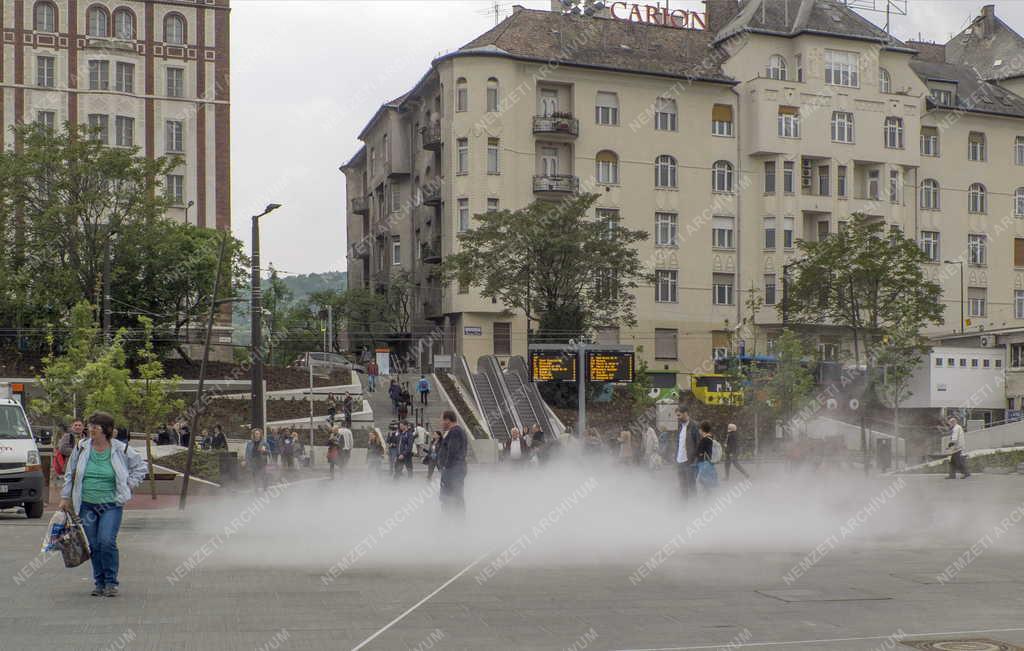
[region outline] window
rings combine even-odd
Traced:
[[[830,168],[826,165],[818,167],[818,192],[819,196],[829,196],[831,188],[830,181]]]
[[[677,188],[677,170],[676,159],[669,155],[661,155],[657,157],[655,164],[655,186],[658,188]]]
[[[494,354],[505,356],[511,355],[511,322],[495,322],[493,325],[493,342]]]
[[[712,115],[712,134],[716,136],[728,137],[732,137],[733,133],[733,110],[731,105],[717,104],[713,106]]]
[[[920,143],[921,155],[935,157],[939,156],[939,133],[937,127],[921,127]]]
[[[969,143],[968,159],[971,161],[986,161],[986,137],[984,133],[976,132],[970,132],[969,137]]]
[[[837,167],[837,197],[844,198],[848,196],[847,175],[847,168],[844,164]]]
[[[109,16],[106,10],[99,6],[93,6],[87,12],[86,21],[87,35],[95,37],[109,37]]]
[[[164,42],[168,44],[177,45],[184,45],[186,40],[186,26],[185,19],[179,14],[169,14],[164,19]]]
[[[492,77],[487,80],[486,98],[487,112],[497,112],[499,109],[499,84],[497,78]]]
[[[831,126],[831,137],[833,141],[843,143],[854,143],[854,118],[853,114],[849,112],[836,111],[832,113]]]
[[[457,141],[457,164],[456,173],[459,175],[465,175],[469,173],[469,151],[468,138],[459,138]]]
[[[779,137],[792,138],[800,138],[800,129],[799,108],[790,106],[780,106],[778,110],[778,133]]]
[[[793,194],[795,190],[795,177],[794,179],[795,166],[793,161],[784,161],[783,184],[785,194]]]
[[[166,93],[168,97],[184,97],[184,69],[180,68],[166,68],[166,81],[167,91]]]
[[[675,213],[655,212],[655,242],[656,246],[664,246],[673,247],[677,246],[677,239],[678,231],[677,216]]]
[[[134,93],[134,63],[118,62],[115,65],[115,90],[125,93]]]
[[[1015,140],[1014,154],[1015,164],[1019,166],[1024,166],[1024,136],[1017,136]]]
[[[960,367],[965,368],[967,367],[967,362],[966,358],[961,358],[960,357],[959,362]]]
[[[122,8],[115,11],[113,15],[114,21],[114,34],[117,39],[126,40],[131,40],[135,38],[135,26],[134,15],[127,9]]]
[[[969,287],[967,290],[968,309],[967,310],[969,317],[982,317],[986,316],[986,302],[987,289],[978,287]]]
[[[1014,239],[1013,257],[1014,267],[1024,267],[1024,238],[1018,237]]]
[[[37,56],[37,86],[51,88],[55,86],[55,61],[53,57],[49,56]]]
[[[712,188],[713,192],[726,193],[731,193],[733,190],[733,165],[727,161],[718,161],[714,163],[712,170]]]
[[[936,231],[921,231],[920,236],[920,248],[930,262],[939,262],[940,258],[940,234]]]
[[[984,234],[968,234],[968,262],[972,265],[982,266],[986,264],[987,256],[987,236]]]
[[[617,185],[619,182],[619,160],[617,155],[613,152],[607,150],[599,152],[596,157],[596,174],[597,182],[601,184],[612,185]]]
[[[893,169],[889,171],[889,201],[892,203],[900,203],[900,176],[898,170]]]
[[[400,184],[395,183],[390,185],[390,197],[389,199],[391,212],[400,212],[402,207],[401,196],[401,188]]]
[[[825,84],[832,85],[854,87],[859,87],[859,58],[857,53],[832,50],[825,50]]]
[[[1014,215],[1018,217],[1024,217],[1024,187],[1020,187],[1015,190],[1014,197]]]
[[[90,114],[87,119],[90,132],[90,138],[107,145],[109,141],[109,120],[107,115],[99,114]]]
[[[655,129],[663,131],[677,131],[678,127],[677,106],[675,99],[661,98],[657,98],[655,102]]]
[[[498,212],[500,208],[498,207],[500,206],[499,199],[491,197],[487,199],[487,207],[486,209],[488,213]]]
[[[732,249],[734,246],[733,239],[735,218],[730,216],[714,216],[712,226],[712,244],[714,248]]]
[[[116,116],[115,121],[115,145],[123,147],[130,147],[134,146],[134,118],[125,116]]]
[[[1015,290],[1014,294],[1015,316],[1016,319],[1024,319],[1024,290]]]
[[[51,131],[55,130],[56,120],[56,113],[53,111],[38,111],[37,114],[36,123]]]
[[[945,89],[932,88],[929,93],[932,100],[939,105],[950,106],[955,105],[953,91]]]
[[[391,241],[391,255],[392,265],[401,265],[401,240],[400,236],[392,236]]]
[[[596,123],[600,125],[615,126],[619,124],[619,106],[617,94],[609,92],[598,92],[596,98]]]
[[[500,174],[500,141],[496,138],[488,138],[487,145],[487,173],[493,175]]]
[[[1010,345],[1010,368],[1017,368],[1024,367],[1024,343],[1015,343]],[[999,367],[998,362],[1001,360],[997,360],[997,367]]]
[[[656,302],[665,303],[676,303],[678,299],[677,290],[677,283],[678,271],[674,270],[655,270],[655,298]]]
[[[34,9],[34,29],[38,32],[48,32],[52,33],[57,31],[57,13],[56,6],[49,2],[37,2]]]
[[[616,232],[619,226],[620,220],[620,214],[618,209],[614,208],[599,208],[595,210],[597,221],[606,225],[606,235],[607,239],[612,240],[616,238]]]
[[[926,210],[940,210],[940,187],[937,181],[933,179],[926,179],[921,182],[920,199],[921,209]]]
[[[787,67],[786,60],[780,55],[776,55],[769,56],[768,64],[766,68],[766,76],[771,79],[786,81],[787,79]]]
[[[797,73],[797,82],[804,82],[804,74],[802,64],[802,55],[798,54],[795,57],[795,65]]]
[[[460,78],[456,81],[455,102],[455,112],[464,112],[468,111],[468,88],[466,78]]]
[[[817,221],[817,241],[821,242],[825,241],[828,237],[830,233],[830,223],[827,221]]]
[[[557,89],[546,88],[540,90],[541,115],[545,117],[549,117],[558,112],[559,98]]]
[[[541,147],[541,171],[543,176],[558,176],[558,152],[557,148],[551,147]]]
[[[769,250],[774,250],[776,247],[776,219],[773,217],[767,217],[763,219],[764,243],[764,249]]]
[[[764,163],[764,194],[774,194],[776,190],[776,163],[773,161],[768,161]]]
[[[879,92],[887,94],[892,92],[891,77],[889,71],[884,68],[879,68]]]
[[[390,150],[388,134],[383,134],[381,141],[381,149],[383,160],[385,167],[390,163],[391,159],[391,150]]]
[[[107,90],[109,87],[109,61],[91,60],[88,62],[89,80],[89,90]]]
[[[168,120],[166,123],[166,140],[165,145],[167,153],[184,153],[184,131],[182,121]]]
[[[987,212],[987,195],[985,186],[980,183],[974,183],[969,186],[968,194],[969,204],[969,212],[975,214],[983,214]]]
[[[184,177],[181,175],[173,174],[166,177],[165,197],[174,205],[179,206],[184,204]]]
[[[468,198],[458,198],[458,232],[465,232],[469,230],[470,223],[469,204]]]
[[[873,200],[878,200],[880,192],[880,171],[876,169],[868,171],[867,184],[867,198]]]
[[[941,368],[943,365],[943,359],[941,358],[935,358],[935,366]]]
[[[887,117],[885,121],[884,134],[885,147],[893,149],[902,149],[904,145],[903,136],[903,119],[896,117]]]
[[[766,305],[772,305],[776,304],[777,297],[776,296],[776,274],[764,274],[764,288],[763,303]]]
[[[783,247],[786,249],[792,249],[794,245],[794,233],[795,219],[791,217],[785,217],[783,220]]]
[[[715,273],[712,280],[713,300],[713,305],[733,305],[733,292],[734,274],[723,274]]]
[[[655,328],[655,359],[678,359],[678,330],[674,329],[669,329]]]

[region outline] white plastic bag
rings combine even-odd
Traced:
[[[59,551],[58,541],[67,528],[67,515],[64,510],[58,509],[51,518],[48,524],[47,529],[42,541],[41,553],[53,551]]]

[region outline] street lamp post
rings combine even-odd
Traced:
[[[964,335],[965,329],[965,323],[964,304],[965,300],[964,293],[964,264],[963,260],[944,260],[944,264],[958,264],[960,267],[960,310],[961,314],[960,327],[960,333]]]
[[[251,374],[251,390],[252,400],[250,428],[264,428],[263,394],[263,361],[262,338],[262,297],[260,285],[260,257],[259,218],[279,208],[281,204],[269,203],[262,213],[253,216],[251,220],[252,255],[251,260],[251,335],[250,350],[252,359]]]

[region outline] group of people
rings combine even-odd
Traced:
[[[525,435],[518,427],[513,427],[510,432],[510,436],[504,443],[501,448],[500,460],[511,465],[530,464],[539,464],[547,461],[552,449],[540,425],[535,423],[532,427],[526,429]]]
[[[352,423],[352,416],[354,408],[354,398],[349,392],[345,392],[340,402],[342,413],[343,422],[346,427],[351,427]],[[333,393],[329,393],[327,401],[328,420],[333,429],[336,420],[338,408],[338,401]]]

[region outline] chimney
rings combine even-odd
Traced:
[[[995,34],[996,28],[996,24],[995,5],[990,4],[982,7],[981,14],[983,33],[984,37],[989,37]]]
[[[706,22],[706,27],[709,32],[718,32],[739,13],[739,0],[703,0],[705,6]]]

